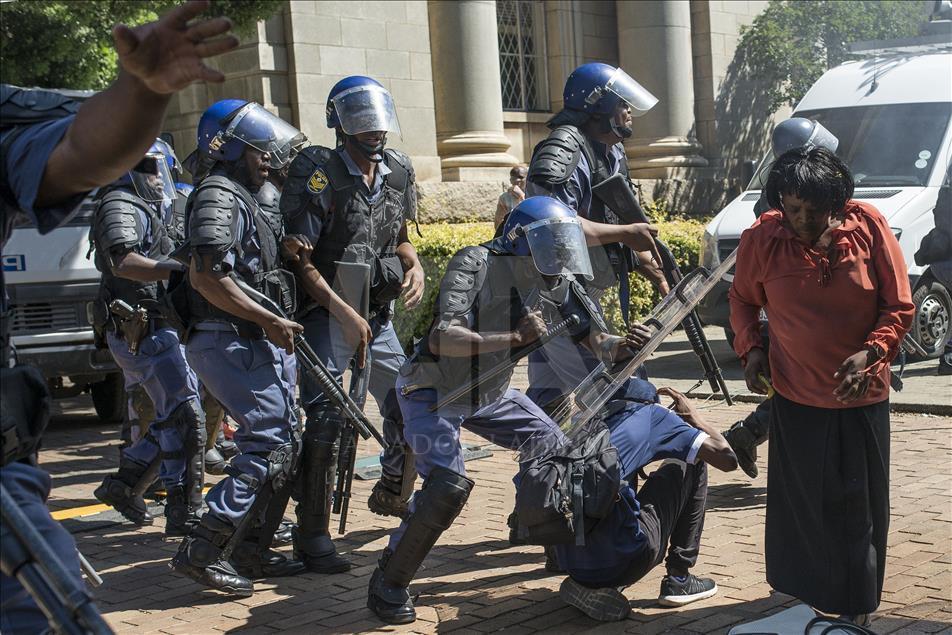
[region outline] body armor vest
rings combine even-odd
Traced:
[[[400,230],[404,223],[404,193],[409,184],[407,171],[385,152],[385,163],[393,171],[385,177],[381,192],[372,203],[361,187],[361,178],[350,174],[344,161],[336,151],[329,151],[326,155],[325,169],[333,192],[331,209],[327,211],[321,233],[312,255],[312,262],[324,278],[333,286],[337,278],[338,262],[374,265],[379,259],[395,257]]]
[[[483,261],[475,267],[484,269],[484,274],[477,270],[473,288],[454,291],[447,285],[442,285],[441,294],[463,292],[468,300],[442,298],[438,301],[441,308],[451,308],[459,302],[471,302],[468,313],[464,306],[454,317],[471,318],[465,326],[478,333],[506,333],[514,330],[522,315],[528,299],[543,283],[531,262],[531,258],[494,253],[484,244],[470,252]],[[413,383],[419,382],[419,387],[435,387],[439,397],[478,378],[481,373],[508,361],[514,349],[509,349],[468,357],[438,356],[430,350],[428,337],[424,337],[419,343],[412,362],[414,376]],[[508,387],[512,373],[513,368],[507,373],[502,373],[482,384],[470,400],[470,404],[476,408],[490,404],[500,397]],[[450,314],[436,316],[431,329],[445,330]],[[452,282],[455,272],[448,269],[446,276]],[[461,397],[459,404],[466,404],[466,399]]]
[[[241,185],[229,179],[218,177],[218,185],[227,181],[227,188],[250,210],[260,251],[257,271],[252,272],[240,262],[243,255],[242,237],[236,237],[233,249],[237,250],[238,259],[230,275],[236,276],[253,288],[275,301],[286,315],[292,315],[296,307],[294,277],[290,272],[280,268],[280,237],[265,217],[253,196]],[[261,338],[264,331],[257,324],[237,317],[220,309],[209,302],[189,284],[188,298],[189,321],[191,325],[203,321],[217,321],[231,323],[243,337]],[[191,206],[197,197],[194,192],[189,199],[186,219],[192,214]],[[236,203],[233,213],[240,213]]]
[[[134,307],[152,303],[160,297],[162,291],[158,282],[143,282],[120,277],[113,272],[110,260],[109,246],[99,244],[96,238],[96,228],[92,227],[91,232],[95,246],[95,266],[102,274],[99,290],[99,299],[108,305],[112,300],[121,300]],[[134,208],[128,212],[135,215],[140,210],[146,213],[152,240],[148,250],[140,253],[144,256],[157,261],[165,260],[175,247],[167,233],[161,218],[152,205],[141,200],[125,188],[114,188],[101,197],[99,203],[100,209],[107,204],[118,204]],[[97,210],[94,222],[103,222]],[[139,247],[144,237],[140,237]],[[131,251],[139,251],[135,247]]]
[[[614,174],[607,159],[602,153],[596,152],[591,141],[574,125],[566,124],[554,128],[549,137],[538,144],[533,151],[533,163],[551,137],[560,137],[565,140],[571,140],[578,148],[574,156],[565,157],[565,169],[554,171],[564,173],[566,181],[578,164],[581,154],[585,156],[590,169],[590,183],[592,188]],[[586,283],[588,288],[605,289],[615,285],[618,279],[634,269],[637,264],[634,260],[632,252],[619,242],[589,248],[595,279]],[[587,218],[595,222],[616,225],[623,224],[617,215],[612,211],[596,196],[591,196]],[[627,160],[623,160],[621,168],[627,178],[628,170]],[[614,271],[615,278],[606,277],[603,272]],[[534,171],[530,167],[530,181]]]

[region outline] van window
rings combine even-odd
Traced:
[[[833,133],[840,141],[837,153],[850,167],[857,186],[926,186],[935,165],[940,144],[944,138],[952,112],[952,103],[918,103],[829,109],[801,112],[796,115],[819,121]]]
[[[848,164],[858,187],[903,186],[926,186],[934,169],[938,151],[952,116],[952,103],[918,103],[824,109],[795,112],[793,116],[817,120],[839,138],[837,155]],[[775,157],[768,151],[747,189],[762,189]]]

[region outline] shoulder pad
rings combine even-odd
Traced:
[[[402,152],[389,148],[384,151],[387,158],[387,166],[393,171],[388,177],[388,183],[395,189],[399,191],[404,191],[407,186],[415,183],[415,173],[409,156]]]
[[[262,185],[254,195],[254,197],[259,206],[261,214],[278,237],[283,236],[283,218],[280,209],[280,204],[281,192],[269,181]]]
[[[582,153],[582,147],[584,140],[581,132],[574,126],[565,125],[556,128],[542,141],[535,147],[528,171],[528,180],[539,185],[550,189],[555,185],[566,182],[578,164]]]
[[[241,196],[236,187],[229,179],[219,176],[209,176],[200,183],[190,197],[189,201],[190,209],[188,213],[188,238],[191,246],[197,250],[205,249],[212,252],[223,253],[229,250],[238,240],[237,227],[240,210],[238,201]]]
[[[293,217],[302,212],[313,197],[320,195],[329,184],[329,180],[326,173],[323,169],[332,158],[335,150],[322,146],[314,146],[303,149],[295,158],[289,167],[287,179],[280,200],[280,210],[284,215]]]
[[[138,245],[145,235],[145,228],[142,222],[142,213],[147,217],[151,216],[151,212],[144,201],[136,196],[122,189],[114,189],[105,194],[99,201],[93,220],[94,240],[97,250],[101,253],[106,254],[119,249],[131,249]]]
[[[487,270],[488,249],[483,246],[470,246],[460,250],[451,258],[440,284],[440,292],[437,311],[440,317],[439,327],[445,330],[453,317],[465,315],[472,307],[485,279]]]

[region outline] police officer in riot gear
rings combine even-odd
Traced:
[[[238,46],[237,38],[229,37],[214,39],[231,28],[227,18],[191,22],[208,4],[194,1],[170,11],[159,20],[133,29],[119,25],[114,31],[121,70],[115,83],[80,106],[51,91],[25,90],[4,84],[0,91],[0,245],[6,242],[17,214],[28,214],[44,235],[68,219],[86,194],[95,188],[112,183],[139,161],[158,133],[170,95],[196,80],[222,81],[224,76],[201,63],[203,58],[217,55]],[[44,402],[48,404],[45,382],[39,372],[26,366],[9,367],[12,356],[7,335],[9,326],[5,294],[0,291],[1,332],[0,337],[0,368],[2,372],[0,410],[2,467],[0,473],[5,498],[8,494],[56,554],[71,576],[59,581],[71,589],[71,604],[84,595],[73,537],[51,518],[45,504],[50,488],[50,476],[36,467],[36,447],[46,423]],[[5,534],[0,542],[0,599],[0,631],[11,634],[43,632],[48,626],[47,618],[14,575],[7,550],[15,541]]]
[[[737,457],[741,469],[751,478],[757,478],[759,470],[756,464],[758,447],[768,439],[771,401],[768,399],[763,401],[743,420],[737,422],[723,434]],[[823,147],[835,153],[839,143],[838,138],[818,122],[800,117],[793,117],[778,124],[773,130],[771,140],[771,153],[766,159],[768,166],[773,164],[774,160],[790,150],[802,147],[808,148]],[[754,207],[754,213],[757,218],[770,209],[764,189]],[[766,346],[768,343],[767,322],[762,320],[761,325],[762,336]]]
[[[605,289],[620,285],[619,296],[626,321],[628,309],[628,272],[634,270],[644,273],[664,295],[668,290],[652,238],[657,231],[653,225],[625,224],[593,194],[592,188],[616,173],[627,174],[627,161],[622,142],[632,135],[632,118],[647,113],[659,100],[621,69],[600,63],[588,63],[579,67],[568,77],[564,89],[564,108],[547,123],[552,132],[536,146],[529,168],[527,194],[552,196],[578,213],[589,246],[595,278],[584,284],[596,297]],[[584,349],[562,336],[529,357],[529,397],[550,411],[558,408],[562,396],[573,390],[598,362]]]
[[[303,303],[301,318],[306,338],[330,371],[339,377],[354,357],[358,367],[369,366],[369,392],[375,397],[384,420],[383,433],[388,445],[381,458],[382,475],[368,502],[375,513],[402,517],[414,481],[403,439],[402,418],[393,387],[405,356],[390,319],[393,301],[402,294],[407,309],[416,306],[423,295],[424,273],[407,233],[407,221],[416,218],[416,197],[413,168],[407,155],[386,147],[388,135],[400,132],[392,96],[378,81],[357,75],[340,80],[330,92],[327,103],[327,126],[336,130],[338,145],[334,149],[318,146],[304,148],[292,164],[280,202],[288,231],[306,236],[314,243],[313,263],[321,275],[321,290]],[[298,526],[294,549],[313,572],[345,571],[350,565],[336,554],[328,531],[335,468],[339,448],[341,419],[318,388],[306,379],[302,385],[302,399],[307,409],[303,462],[303,493],[298,506]]]
[[[563,435],[556,424],[524,394],[509,387],[513,366],[510,355],[546,334],[547,324],[568,320],[569,336],[609,363],[631,356],[631,342],[625,338],[609,335],[599,309],[575,276],[591,279],[592,271],[581,225],[574,211],[550,197],[532,197],[519,204],[509,215],[498,238],[486,244],[462,249],[453,257],[442,280],[431,330],[401,369],[396,388],[405,423],[405,435],[424,485],[411,499],[409,515],[393,533],[369,584],[368,605],[385,623],[411,623],[416,617],[408,586],[430,549],[460,513],[475,483],[466,477],[459,439],[460,426],[504,447],[518,450],[525,444],[557,440]],[[447,395],[501,364],[509,366],[454,401],[445,403]]]
[[[227,98],[210,106],[199,121],[197,155],[208,171],[189,199],[187,245],[190,255],[188,282],[171,290],[169,303],[187,329],[186,357],[203,384],[240,426],[234,437],[242,453],[233,459],[226,478],[211,489],[206,498],[208,511],[181,544],[171,563],[173,569],[209,587],[245,597],[254,593],[251,578],[292,575],[304,570],[303,565],[268,549],[287,502],[287,487],[296,468],[299,446],[294,398],[295,362],[292,342],[301,325],[278,317],[258,305],[237,286],[235,279],[243,282],[292,311],[294,303],[293,275],[281,265],[294,260],[306,269],[309,243],[280,234],[266,221],[253,195],[267,180],[270,168],[283,166],[291,151],[291,141],[302,133],[253,102]]]
[[[154,406],[155,418],[146,434],[122,452],[118,473],[107,476],[94,494],[100,501],[112,506],[135,524],[149,524],[152,520],[140,495],[154,479],[160,457],[166,495],[166,535],[185,535],[202,510],[203,460],[205,441],[205,420],[198,393],[198,381],[186,362],[177,333],[160,316],[158,302],[171,271],[182,271],[184,265],[167,257],[173,249],[162,219],[163,207],[170,206],[176,194],[167,160],[173,150],[158,138],[145,156],[131,171],[100,196],[90,233],[96,249],[95,265],[103,273],[94,315],[97,328],[104,330],[108,346],[125,379],[127,390],[141,385]],[[114,310],[115,303],[124,303],[134,314],[121,314]]]

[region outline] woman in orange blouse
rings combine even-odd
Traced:
[[[793,595],[822,612],[844,615],[863,624],[879,604],[883,583],[888,522],[889,432],[889,365],[911,323],[914,310],[903,254],[884,217],[871,205],[851,200],[854,182],[847,167],[828,149],[798,149],[785,153],[773,164],[765,189],[771,209],[742,235],[730,300],[735,350],[744,362],[747,386],[756,393],[767,393],[761,376],[771,381],[776,391],[771,414],[765,549],[768,582],[779,591]],[[758,314],[762,307],[768,313],[771,344],[768,357],[762,348]]]

